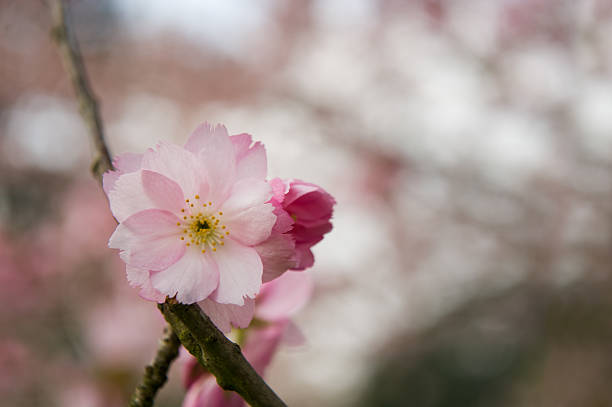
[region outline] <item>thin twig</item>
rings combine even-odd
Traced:
[[[59,48],[64,66],[72,82],[79,104],[80,113],[87,125],[95,148],[95,155],[91,169],[94,176],[101,183],[103,174],[108,170],[113,169],[111,157],[105,142],[102,123],[96,99],[91,89],[78,44],[68,20],[68,16],[62,0],[54,0],[51,5],[51,11],[54,24],[52,30],[52,36]]]
[[[129,407],[149,407],[153,406],[154,399],[159,389],[164,385],[167,380],[167,373],[172,362],[178,355],[179,351],[180,341],[169,324],[164,329],[164,335],[160,340],[158,350],[152,363],[146,366],[142,381],[136,388],[130,400]]]
[[[198,360],[203,366],[216,376],[218,384],[225,390],[234,390],[253,407],[283,407],[284,403],[263,380],[244,357],[238,346],[225,337],[202,311],[198,306],[178,304],[174,301],[170,300],[158,306],[174,332],[182,343]],[[52,34],[59,47],[64,65],[72,81],[79,103],[81,114],[89,128],[96,152],[92,167],[93,175],[101,182],[103,173],[114,168],[104,138],[102,123],[94,96],[88,81],[84,65],[75,39],[67,20],[64,4],[62,0],[52,0],[52,13],[54,24]],[[165,366],[166,372],[172,359]],[[160,357],[159,350],[156,359]],[[146,373],[143,382],[147,380]]]

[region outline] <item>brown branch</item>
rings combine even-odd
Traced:
[[[157,305],[166,319],[174,328],[177,335],[187,350],[211,373],[216,377],[218,385],[225,390],[236,391],[250,405],[254,407],[267,407],[286,406],[283,402],[256,372],[242,354],[238,345],[228,340],[202,311],[197,305],[187,305],[178,303],[173,300],[168,300],[164,303]]]
[[[253,407],[267,407],[286,406],[283,402],[263,380],[244,357],[238,346],[226,338],[200,309],[197,305],[184,305],[168,299],[168,302],[158,305],[164,316],[181,342],[198,360],[203,366],[216,376],[218,384],[225,390],[234,390]],[[52,34],[60,50],[64,66],[72,81],[79,103],[81,115],[87,124],[95,147],[96,154],[92,167],[92,174],[101,182],[103,173],[113,168],[111,158],[105,143],[102,125],[96,101],[88,81],[84,65],[74,35],[68,22],[63,0],[52,0],[52,13],[54,25]],[[161,346],[155,359],[168,360],[168,363],[160,364],[159,368],[168,369],[172,358],[167,359],[167,355],[160,355],[160,351],[166,352],[165,347]],[[148,367],[142,382],[147,382]],[[140,391],[137,389],[134,397]],[[161,387],[162,381],[157,388]]]
[[[164,385],[167,380],[167,373],[172,362],[178,355],[179,351],[179,347],[181,343],[169,324],[164,329],[164,336],[160,339],[158,350],[152,363],[146,366],[142,381],[136,388],[130,400],[129,407],[149,407],[153,406],[154,399],[159,389]]]
[[[51,4],[51,10],[53,21],[52,36],[56,43],[61,54],[63,64],[72,82],[79,104],[79,109],[82,117],[88,127],[91,138],[94,143],[95,156],[92,165],[91,170],[95,178],[101,183],[103,174],[108,170],[113,169],[111,157],[105,142],[102,123],[97,103],[90,85],[76,38],[68,21],[68,17],[62,0],[54,0]]]

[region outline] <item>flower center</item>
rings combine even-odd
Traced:
[[[230,233],[226,225],[221,224],[222,211],[212,212],[214,207],[212,202],[204,203],[199,202],[200,197],[196,195],[193,201],[186,199],[186,207],[180,210],[183,214],[183,222],[178,222],[177,226],[181,226],[182,232],[179,240],[185,241],[187,247],[192,246],[197,247],[203,254],[208,250],[215,252],[217,248],[224,245],[224,240]]]
[[[194,227],[196,231],[197,232],[201,232],[202,230],[209,229],[211,228],[207,220],[200,220],[200,219],[195,223]]]

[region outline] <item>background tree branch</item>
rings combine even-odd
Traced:
[[[141,383],[136,388],[130,400],[129,407],[147,407],[152,406],[158,390],[164,385],[167,380],[167,373],[171,364],[178,355],[179,351],[180,341],[169,324],[164,329],[164,334],[160,340],[158,350],[152,363],[146,366]]]
[[[50,3],[53,22],[52,35],[60,51],[63,65],[71,80],[79,103],[79,110],[87,126],[94,145],[95,154],[91,169],[94,176],[101,184],[103,175],[108,169],[113,169],[112,160],[105,142],[103,128],[97,103],[90,85],[76,38],[68,21],[69,17],[62,0],[54,0]]]
[[[190,353],[196,357],[201,364],[217,378],[217,382],[223,389],[235,391],[253,407],[264,407],[286,406],[283,402],[257,373],[241,353],[239,346],[227,339],[201,310],[198,306],[179,304],[172,300],[168,300],[158,306],[171,327],[168,334],[171,338],[173,330]],[[71,79],[79,104],[80,112],[88,127],[95,149],[95,155],[91,170],[93,174],[101,184],[104,172],[113,169],[111,157],[105,142],[103,129],[98,107],[88,79],[83,61],[62,0],[52,0],[51,7],[53,22],[52,35],[59,48],[64,66]],[[159,378],[165,376],[174,357],[170,357],[174,343],[170,337],[169,342],[159,348],[153,364],[153,372],[147,367],[143,381],[144,388],[137,388],[134,397],[145,398],[144,392],[155,389],[150,396],[151,404],[157,391],[166,380],[160,382]],[[146,390],[146,383],[155,384]],[[130,404],[136,406],[149,404]],[[156,375],[155,379],[147,376]],[[156,368],[156,361],[160,361]]]

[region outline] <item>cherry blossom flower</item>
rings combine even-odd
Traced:
[[[290,215],[294,223],[289,233],[295,241],[295,266],[291,269],[298,270],[303,270],[310,267],[314,264],[314,258],[311,247],[323,239],[323,235],[331,231],[332,225],[330,221],[335,203],[334,198],[322,188],[314,184],[296,180],[283,180],[276,178],[270,181],[274,192],[273,200],[279,205]]]
[[[302,270],[313,265],[315,259],[310,248],[323,239],[323,235],[331,230],[332,226],[330,221],[335,201],[332,196],[317,185],[295,180],[284,181],[277,178],[270,181],[273,191],[273,195],[270,201],[274,206],[277,219],[269,238],[255,247],[263,261],[264,266],[263,281],[267,282],[279,277],[289,269]],[[206,299],[198,304],[217,326],[222,331],[226,333],[230,331],[232,326],[236,328],[244,328],[248,327],[253,317],[254,303],[252,299],[247,299],[243,306],[224,304],[219,304],[211,299]],[[265,294],[265,288],[258,298]]]
[[[255,300],[255,317],[259,322],[256,327],[251,327],[244,332],[243,354],[257,372],[263,376],[273,357],[282,342],[291,345],[297,345],[303,343],[303,337],[297,327],[290,321],[290,317],[298,311],[307,303],[311,296],[313,286],[308,274],[300,272],[287,272],[280,277],[268,283],[264,284],[260,293]],[[194,358],[190,356],[183,371],[185,386],[188,390],[183,403],[183,407],[201,407],[205,406],[220,407],[237,407],[245,405],[244,401],[235,393],[225,391],[217,385],[216,380],[212,375],[204,371]],[[212,313],[211,319],[219,326],[230,326],[226,319],[229,313]],[[218,308],[229,307],[224,305]]]
[[[168,143],[159,143],[155,149],[149,149],[143,155],[125,154],[115,160],[117,171],[106,173],[104,179],[104,189],[108,195],[112,211],[119,224],[109,241],[109,247],[120,249],[120,256],[127,265],[128,278],[132,284],[139,286],[144,297],[161,302],[165,296],[175,297],[181,303],[192,303],[209,298],[221,304],[243,305],[246,298],[252,298],[258,293],[262,283],[263,265],[261,256],[254,247],[268,239],[277,221],[274,207],[269,201],[272,195],[270,186],[265,180],[267,169],[265,149],[259,142],[252,145],[251,136],[243,134],[230,138],[224,126],[204,123],[193,132],[184,147]]]

